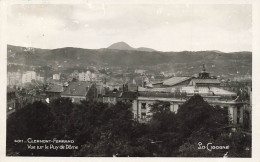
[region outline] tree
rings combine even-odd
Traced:
[[[59,138],[66,139],[70,136],[69,135],[68,129],[70,120],[70,115],[74,107],[74,106],[70,99],[68,98],[60,98],[53,100],[49,105],[50,108],[51,106],[51,111],[54,116],[54,120],[50,129],[48,133],[48,136],[54,138]]]
[[[10,154],[17,152],[21,155],[40,155],[44,152],[43,151],[37,150],[31,150],[27,149],[27,145],[24,143],[17,143],[13,141],[17,140],[21,140],[25,141],[29,138],[36,139],[46,139],[48,130],[50,129],[51,125],[54,120],[54,117],[49,107],[41,102],[37,101],[32,104],[27,104],[24,108],[20,109],[9,117],[7,120],[7,147],[9,151],[10,149]]]
[[[216,107],[210,106],[200,95],[195,95],[185,102],[179,109],[177,114],[170,111],[170,104],[166,102],[158,102],[150,106],[152,114],[151,119],[149,123],[151,132],[149,137],[153,140],[162,142],[157,146],[161,146],[156,150],[157,156],[202,156],[203,152],[197,150],[196,145],[197,147],[198,142],[208,140],[206,141],[211,141],[216,139],[221,133],[220,128],[227,124],[228,124],[228,118],[226,110]],[[213,156],[217,156],[212,154],[204,154],[204,156],[208,155]],[[200,133],[204,133],[202,137],[199,136]],[[196,150],[192,149],[190,148],[195,148]]]
[[[7,121],[7,155],[46,156],[122,156],[145,157],[149,156],[166,157],[174,156],[195,157],[221,157],[225,154],[227,150],[215,150],[211,152],[204,150],[198,150],[198,142],[205,144],[211,142],[217,145],[230,145],[229,156],[234,157],[251,157],[251,136],[242,132],[232,132],[224,129],[228,121],[227,111],[218,107],[210,106],[201,96],[195,95],[185,102],[179,109],[177,114],[170,111],[170,103],[166,102],[157,102],[151,106],[151,114],[149,122],[145,124],[134,121],[131,109],[131,105],[121,102],[112,106],[94,101],[87,101],[85,100],[78,104],[72,103],[69,99],[63,98],[54,100],[48,105],[41,102],[36,102],[27,105],[11,115],[9,117]],[[79,150],[29,150],[25,144],[14,143],[14,140],[19,139],[25,140],[29,138],[38,139],[66,139],[75,141],[74,145],[78,146]]]
[[[154,155],[159,156],[176,156],[176,152],[179,144],[178,136],[177,132],[176,117],[175,113],[170,111],[170,103],[168,102],[157,102],[152,105],[151,104],[151,108],[150,112],[152,113],[151,118],[149,122],[150,130],[148,138],[150,138],[154,146],[152,152]]]
[[[204,101],[202,97],[198,95],[195,95],[188,100],[182,105],[180,107],[177,114],[177,120],[179,128],[178,129],[183,137],[183,138],[187,138],[190,136],[192,132],[200,130],[202,128],[206,131],[208,132],[212,135],[216,134],[216,130],[221,127],[227,124],[228,124],[228,115],[227,110],[219,108],[215,108],[207,103],[208,102]]]
[[[151,128],[158,131],[161,132],[175,131],[176,129],[176,117],[174,112],[170,111],[170,103],[168,102],[157,102],[151,105],[151,109],[150,111],[152,114],[150,122],[150,126],[153,127]]]
[[[222,129],[228,124],[228,114],[227,110],[216,107],[211,106],[206,102],[205,102],[201,96],[193,96],[186,102],[181,106],[178,112],[177,117],[179,128],[179,132],[183,138],[181,138],[183,143],[179,150],[181,154],[178,156],[199,157],[222,157],[228,152],[228,157],[250,157],[251,155],[250,148],[251,150],[251,136],[243,134],[239,131],[233,132],[229,130]],[[197,150],[199,141],[206,145],[207,143],[211,143],[216,146],[229,146],[229,149],[223,149],[210,151],[204,150]],[[250,151],[244,151],[248,149]]]

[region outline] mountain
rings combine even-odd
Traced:
[[[76,68],[80,67],[84,68],[93,65],[109,67],[127,67],[135,69],[138,68],[143,68],[162,71],[174,70],[176,72],[180,71],[182,75],[194,74],[201,70],[200,68],[203,63],[205,63],[208,71],[212,72],[214,74],[219,75],[223,74],[228,76],[231,74],[236,74],[238,70],[240,76],[252,73],[252,52],[244,52],[220,53],[217,51],[193,51],[171,52],[166,52],[154,51],[150,52],[137,50],[128,50],[107,48],[99,49],[86,49],[69,47],[56,49],[48,49],[28,48],[8,45],[7,50],[7,61],[8,63],[38,66],[49,66],[56,67],[60,66],[64,68]],[[122,47],[123,43],[120,43],[117,47]],[[124,45],[124,47],[128,47],[130,49],[128,46]]]
[[[110,49],[123,50],[132,50],[141,51],[152,52],[156,50],[153,49],[144,47],[134,48],[129,45],[126,43],[122,41],[123,42],[118,42],[111,45],[106,49]]]
[[[222,51],[216,50],[212,50],[212,52],[220,53],[224,53]]]
[[[112,49],[123,50],[135,50],[135,48],[131,47],[131,46],[124,42],[118,42],[116,43],[115,43],[109,46],[108,49]]]
[[[157,51],[155,50],[150,48],[142,47],[138,47],[140,48],[135,49],[139,51],[145,51],[150,52]]]

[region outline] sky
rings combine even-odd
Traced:
[[[97,4],[86,3],[82,4],[16,4],[8,6],[7,11],[7,43],[12,45],[50,49],[66,47],[76,47],[92,49],[105,48],[117,42],[123,41],[133,47],[146,47],[161,51],[190,51],[217,50],[225,52],[244,51],[252,51],[252,12],[251,5],[243,4],[192,4],[194,5],[169,4],[109,4],[101,3]]]

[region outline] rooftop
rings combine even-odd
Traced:
[[[193,77],[173,77],[171,78],[170,78],[162,82],[164,86],[165,85],[168,86],[172,86],[180,83],[188,80],[192,78]]]
[[[220,84],[220,81],[217,79],[199,79],[195,78],[197,79],[193,79],[191,80],[197,84]]]
[[[49,86],[46,90],[46,92],[55,92],[59,93],[63,92],[63,86],[59,85],[55,85],[57,84]]]
[[[169,87],[171,88],[148,88],[138,87],[138,92],[171,92],[173,88]]]
[[[182,97],[182,96],[198,94],[204,96],[237,96],[237,94],[233,92],[228,91],[220,88],[214,87],[197,87],[197,88],[193,86],[184,86],[186,87],[176,88],[154,88],[150,89],[146,88],[141,88],[143,87],[138,88],[139,95],[146,97],[167,97],[165,98],[172,97]]]
[[[107,91],[105,95],[102,96],[105,97],[120,97],[122,95],[122,91],[108,91],[108,93]]]
[[[127,92],[123,92],[120,97],[120,98],[129,99],[133,99],[137,97],[137,93],[136,92],[132,92],[128,91]]]
[[[86,96],[87,93],[92,84],[93,83],[81,81],[76,81],[78,82],[70,82],[68,87],[64,90],[65,91],[61,93],[61,95],[74,96]]]
[[[169,93],[157,92],[146,92],[142,91],[144,92],[138,92],[138,96],[143,97],[149,97],[164,98],[177,98],[184,97],[187,95],[183,93],[171,93],[167,92]]]

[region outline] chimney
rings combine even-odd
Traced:
[[[127,93],[128,89],[128,83],[126,83],[125,86],[125,90]]]
[[[144,78],[142,76],[142,85],[140,86],[144,87]]]

